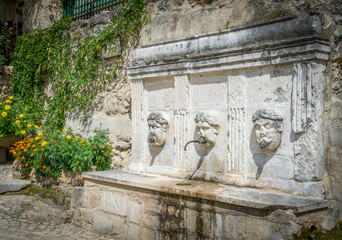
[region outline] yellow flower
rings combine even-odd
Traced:
[[[40,127],[37,125],[35,125],[35,128],[38,129]]]
[[[26,133],[25,129],[24,131],[23,129],[21,132],[22,135],[25,135]]]
[[[19,119],[18,121],[17,119],[15,122],[16,125],[19,125],[20,123]]]
[[[24,116],[25,115],[21,114],[20,113],[19,118],[23,118]]]
[[[71,139],[72,138],[71,135],[67,135],[66,138],[67,139]]]
[[[27,111],[27,108],[25,108],[25,111]]]
[[[7,112],[3,112],[2,115],[3,117],[7,117]]]
[[[36,142],[38,139],[39,141],[39,137],[35,137]]]
[[[15,97],[12,96],[10,96],[9,99],[11,100]]]
[[[68,130],[64,129],[61,131],[65,132]]]
[[[44,134],[40,132],[41,133],[38,133],[39,138],[40,137]]]
[[[6,110],[10,110],[11,107],[8,105],[6,105],[5,108]]]
[[[41,143],[41,146],[43,146],[47,144],[47,142],[45,141]]]
[[[11,103],[11,101],[10,100],[6,100],[6,103]]]
[[[33,126],[30,124],[28,124],[27,127],[30,128]]]

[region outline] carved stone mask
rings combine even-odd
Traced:
[[[281,140],[282,134],[282,120],[283,118],[280,113],[273,110],[265,109],[259,109],[253,116],[252,121],[253,119],[255,129],[256,139],[259,145],[259,147],[265,151],[269,151],[274,152],[279,147]]]
[[[196,130],[200,140],[205,138],[205,141],[204,146],[207,148],[211,148],[215,145],[218,133],[219,133],[220,124],[219,117],[217,113],[212,111],[204,111],[197,114],[194,120],[196,123]]]
[[[169,123],[168,122],[162,115],[161,113],[153,112],[147,118],[149,129],[148,140],[150,144],[152,144],[156,146],[162,146],[164,145],[166,141]]]

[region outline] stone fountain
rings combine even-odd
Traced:
[[[86,180],[83,205],[77,214],[82,225],[107,234],[114,234],[120,239],[288,239],[304,225],[314,221],[328,228],[335,223],[336,214],[331,203],[325,199],[325,188],[322,182],[323,172],[323,145],[322,136],[324,88],[324,70],[330,51],[329,42],[321,36],[321,22],[316,14],[308,14],[281,18],[207,34],[142,46],[136,50],[128,71],[132,84],[132,160],[128,171],[109,171],[83,174]]]

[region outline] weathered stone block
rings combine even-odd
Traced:
[[[125,226],[126,226],[124,217],[120,217],[108,214],[102,211],[94,211],[93,216],[93,227],[95,231],[105,234],[112,235],[116,235],[123,234],[125,231]]]
[[[143,225],[148,227],[155,228],[158,226],[160,221],[159,220],[159,216],[156,214],[144,214],[143,223],[142,223]]]
[[[266,228],[264,220],[256,218],[257,217],[248,216],[244,216],[239,218],[238,230],[238,234],[239,238],[244,239],[249,239],[262,240],[267,238],[269,229]]]
[[[71,197],[71,207],[78,208],[79,208],[83,205],[84,193],[84,188],[82,187],[78,187],[76,186],[72,192]]]
[[[294,175],[297,180],[307,182],[312,181],[316,181],[321,180],[322,176],[322,163],[323,159],[321,157],[322,152],[320,144],[320,137],[321,139],[320,128],[315,124],[310,124],[306,131],[297,141],[294,146],[295,162]]]
[[[197,211],[186,208],[185,211],[185,223],[186,228],[189,232],[196,233],[197,229],[196,222],[197,224],[197,218],[201,216],[198,216],[198,212]]]
[[[128,224],[127,229],[127,239],[130,240],[135,240],[142,239],[141,236],[141,230],[139,226],[140,225],[133,224],[129,223],[131,224]]]
[[[144,210],[150,212],[159,212],[160,210],[160,205],[157,199],[152,198],[148,198],[148,200],[144,201]],[[153,195],[150,196],[153,197]]]
[[[142,205],[141,203],[134,200],[130,199],[128,205],[128,218],[130,222],[138,224],[144,220],[141,218],[142,212]]]
[[[240,216],[232,215],[227,215],[224,217],[223,226],[223,230],[224,228],[223,234],[224,234],[223,236],[228,239],[238,239],[239,233],[239,222]]]
[[[141,238],[144,239],[156,239],[155,232],[154,230],[149,228],[143,227],[142,230]]]
[[[101,197],[99,203],[98,208],[104,211],[114,214],[122,215],[123,216],[127,215],[127,208],[128,208],[127,204],[128,200],[126,194],[122,193],[123,192],[106,191],[102,191],[101,193]]]

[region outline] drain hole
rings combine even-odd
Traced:
[[[180,183],[176,183],[176,185],[184,186],[188,186],[192,184],[190,183],[186,183],[182,182]]]

